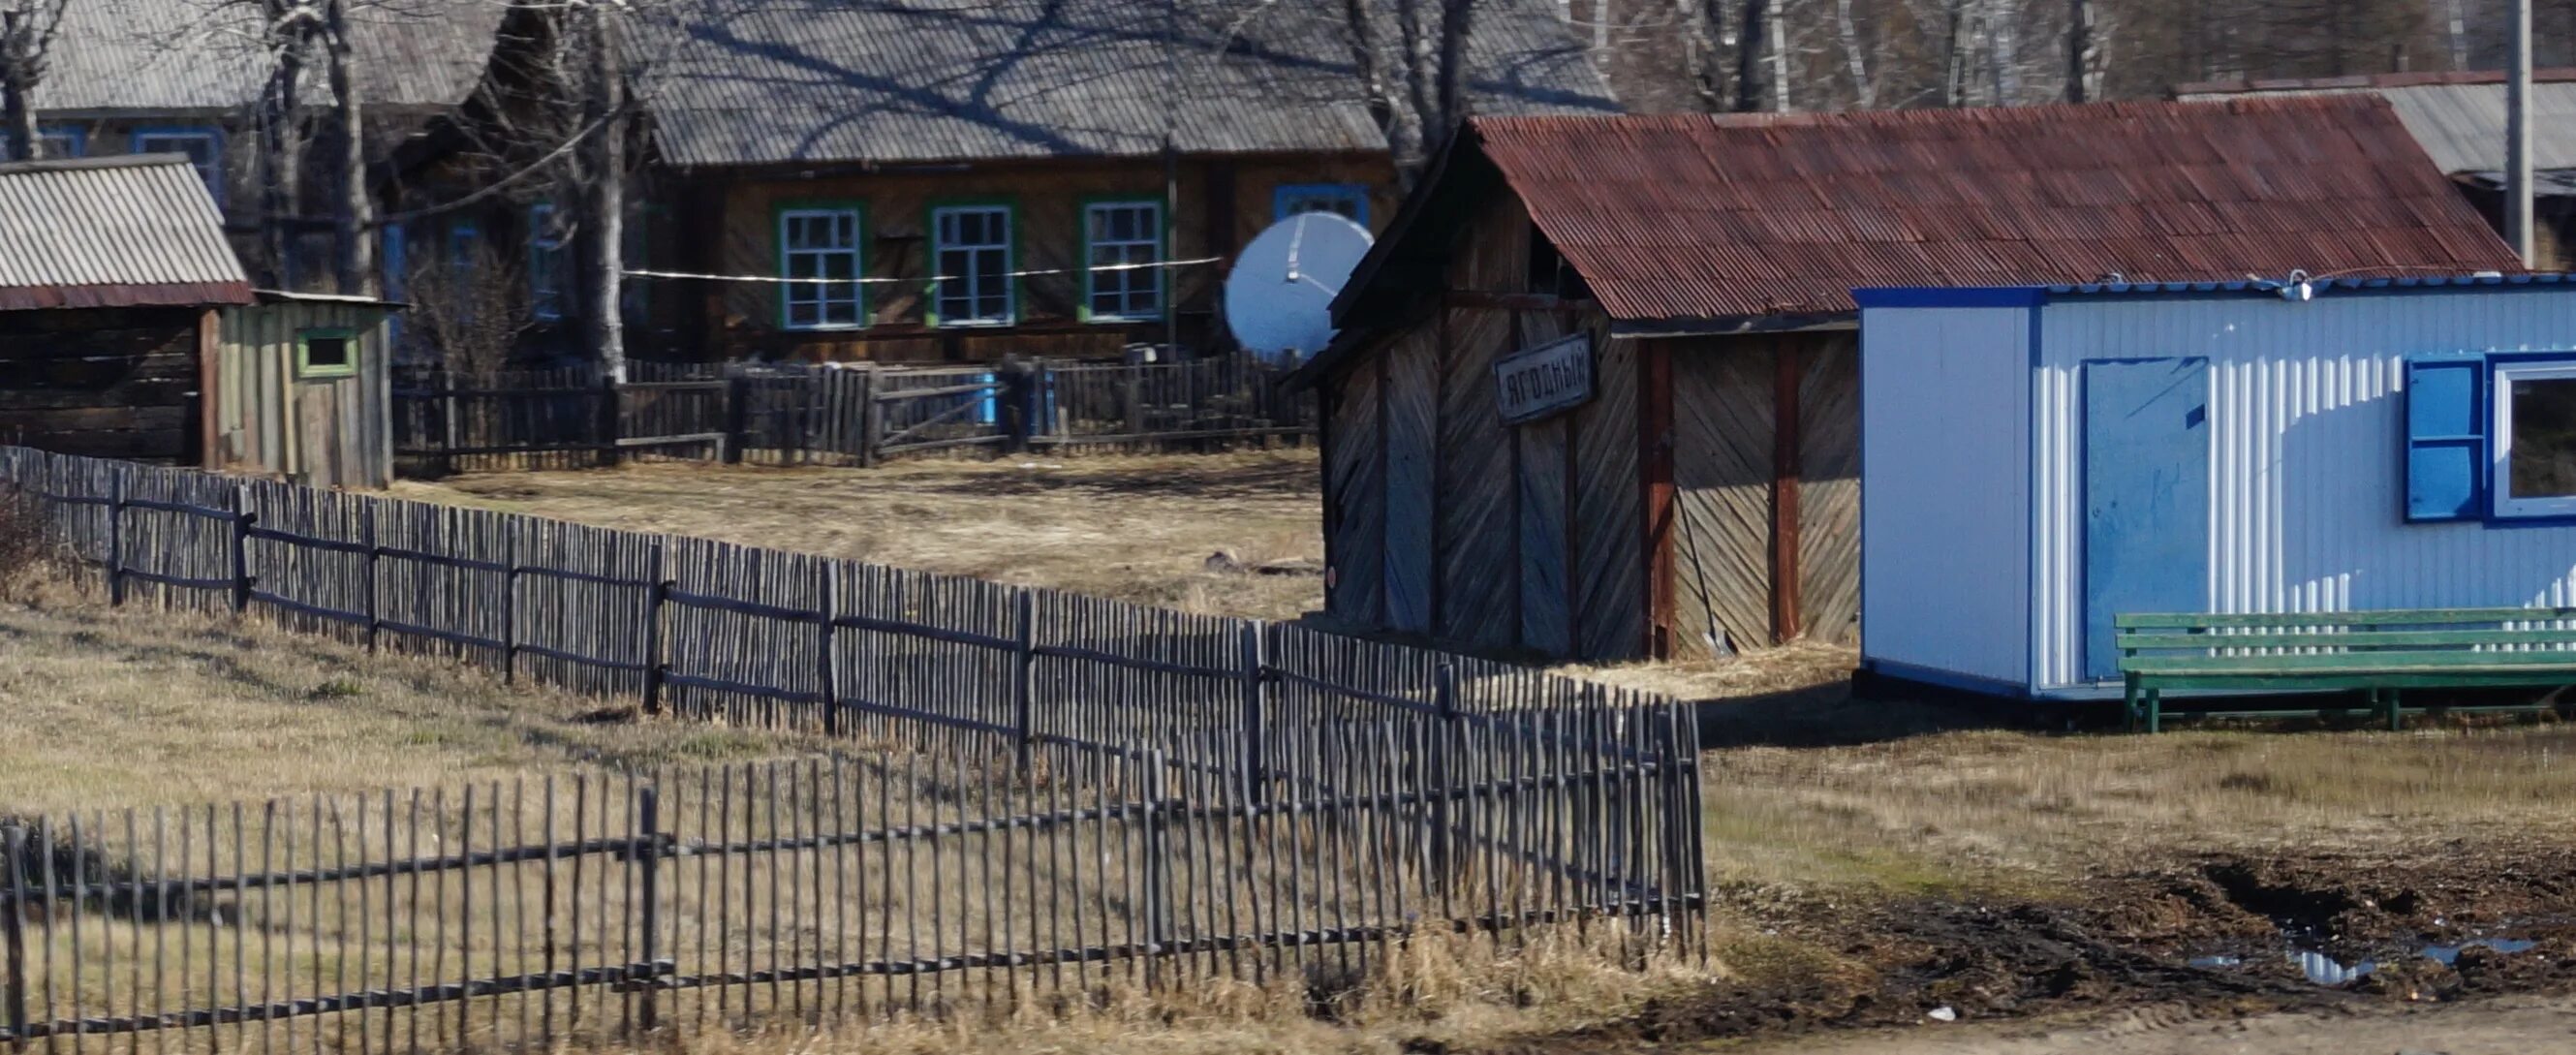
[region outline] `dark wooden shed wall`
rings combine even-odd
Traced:
[[[187,461],[196,458],[198,426],[195,404],[202,341],[212,336],[213,323],[207,310],[192,308],[65,309],[0,312],[0,439],[65,453],[159,461]]]

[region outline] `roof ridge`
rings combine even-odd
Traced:
[[[0,176],[39,172],[109,169],[165,164],[189,165],[193,163],[187,155],[173,152],[20,161],[0,163]]]
[[[2445,71],[2409,71],[2310,78],[2257,78],[2176,83],[2169,91],[2174,95],[2260,94],[2273,92],[2351,90],[2454,85],[2502,84],[2506,75],[2504,70],[2480,69]],[[2542,68],[2534,71],[2535,82],[2576,82],[2576,66]]]

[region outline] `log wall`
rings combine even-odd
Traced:
[[[76,309],[0,312],[0,440],[63,453],[157,461],[184,461],[196,456],[198,423],[194,400],[198,389],[200,308],[170,309]]]

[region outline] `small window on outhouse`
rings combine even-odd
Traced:
[[[329,378],[353,376],[357,370],[357,338],[352,331],[338,329],[304,330],[298,337],[297,377],[302,378]]]

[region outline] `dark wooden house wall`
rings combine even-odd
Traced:
[[[0,312],[0,440],[72,454],[158,461],[191,461],[196,457],[199,432],[196,403],[202,341],[212,336],[210,313],[198,308],[130,309],[70,309]]]
[[[1638,409],[1643,390],[1635,342],[1609,340],[1606,317],[1582,302],[1549,303],[1526,296],[1529,222],[1515,199],[1500,194],[1485,208],[1453,255],[1437,305],[1414,324],[1397,329],[1330,381],[1333,410],[1326,423],[1328,536],[1335,583],[1328,603],[1337,619],[1490,651],[1603,659],[1631,657],[1644,651],[1647,616]],[[1598,367],[1595,400],[1573,411],[1519,426],[1504,426],[1494,401],[1492,366],[1498,357],[1580,330],[1592,334]]]
[[[668,250],[679,255],[665,266],[696,273],[769,276],[779,272],[776,211],[798,203],[854,203],[862,210],[868,276],[918,280],[931,274],[928,222],[931,210],[943,204],[1008,204],[1015,210],[1015,270],[1068,272],[1027,277],[1017,283],[1018,324],[1006,327],[928,327],[925,282],[873,283],[866,292],[870,326],[858,329],[792,331],[779,328],[779,287],[767,283],[658,280],[655,293],[698,298],[702,346],[710,357],[901,361],[989,361],[1007,354],[1076,357],[1117,356],[1128,342],[1163,340],[1163,323],[1091,323],[1081,319],[1082,211],[1087,202],[1114,198],[1163,200],[1165,173],[1161,161],[1151,158],[987,164],[954,170],[810,173],[762,169],[699,176],[672,193],[685,214],[671,225],[692,230]],[[1383,154],[1316,154],[1185,159],[1179,170],[1178,207],[1168,219],[1167,251],[1173,259],[1227,258],[1273,221],[1274,191],[1285,185],[1339,183],[1369,187],[1369,220],[1381,227],[1395,210],[1393,170]],[[1181,342],[1202,347],[1223,338],[1217,307],[1223,266],[1197,265],[1176,270],[1171,291]]]

